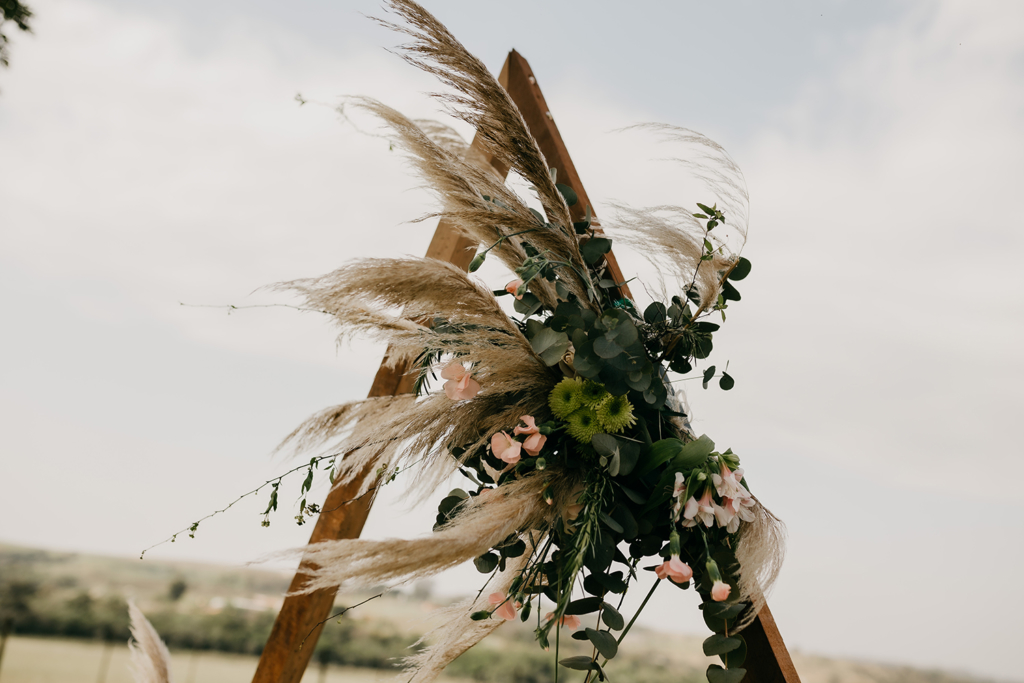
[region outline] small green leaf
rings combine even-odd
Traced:
[[[652,324],[663,322],[666,318],[667,312],[665,305],[660,302],[652,302],[645,310],[643,316],[645,322]]]
[[[709,665],[706,675],[709,683],[740,683],[745,675],[747,670],[740,668],[727,670],[716,664]]]
[[[474,559],[474,564],[478,571],[482,573],[491,573],[498,566],[500,559],[499,555],[492,552],[489,552]]]
[[[751,272],[751,264],[749,260],[743,257],[740,257],[738,262],[729,274],[728,277],[729,280],[738,281],[743,280]]]
[[[624,620],[621,614],[608,603],[604,603],[604,607],[601,613],[601,619],[610,629],[618,631],[624,629]]]
[[[601,237],[593,237],[581,246],[581,252],[587,264],[592,265],[598,262],[604,254],[611,250],[612,242],[610,239]]]
[[[599,357],[607,359],[615,357],[623,353],[624,349],[612,340],[606,335],[602,335],[595,340],[593,345],[594,351]]]
[[[491,615],[489,611],[483,610],[482,611],[478,611],[471,614],[471,619],[475,621],[479,621],[489,619]]]
[[[600,511],[598,515],[601,521],[611,530],[621,534],[625,531],[621,525],[603,511]]]
[[[589,639],[594,645],[598,652],[604,657],[609,660],[615,657],[618,645],[614,636],[608,631],[603,630],[599,631],[588,626],[585,631]]]
[[[564,613],[565,616],[574,615],[580,615],[593,613],[598,611],[601,607],[603,601],[597,597],[592,598],[584,598],[572,601],[568,604]]]
[[[568,336],[563,332],[558,332],[546,327],[541,330],[530,340],[531,346],[536,354],[549,366],[554,366],[562,359],[570,344]]]
[[[714,376],[716,367],[713,365],[704,370],[703,376],[702,387],[706,390],[710,381]]]
[[[722,284],[722,293],[721,295],[724,300],[735,301],[741,301],[741,296],[739,292],[727,279]]]
[[[540,309],[542,305],[540,299],[530,292],[523,293],[522,300],[517,299],[514,304],[514,309],[518,312],[526,316],[530,316]]]
[[[742,642],[739,638],[731,637],[716,633],[712,635],[703,642],[703,651],[706,656],[711,656],[718,655],[735,650],[741,646]]]
[[[708,436],[702,435],[697,440],[689,442],[682,447],[677,455],[673,458],[672,463],[673,468],[684,470],[692,469],[701,465],[705,462],[707,458],[714,450],[715,444]]]
[[[571,207],[578,203],[578,195],[570,186],[559,183],[556,184],[556,188],[562,195],[566,202],[567,206]]]
[[[735,384],[733,377],[727,373],[723,372],[722,376],[719,383],[720,388],[727,391],[732,389]]]

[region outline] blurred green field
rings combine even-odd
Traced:
[[[113,645],[106,653],[103,644],[79,640],[14,636],[9,639],[0,670],[0,683],[133,683],[128,667],[129,655],[126,644]],[[259,658],[249,655],[237,655],[206,651],[180,651],[172,652],[173,675],[176,683],[250,683]],[[393,680],[395,672],[379,669],[364,669],[331,665],[323,672],[317,664],[312,664],[303,679],[303,683],[374,683]],[[105,655],[107,659],[104,675],[103,669]]]

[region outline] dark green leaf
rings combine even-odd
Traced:
[[[601,619],[611,630],[622,630],[624,627],[624,620],[620,613],[610,605],[608,603],[604,603],[604,608],[601,613]]]
[[[590,443],[598,454],[611,457],[618,451],[619,443],[615,437],[604,433],[600,433],[593,436]]]
[[[712,365],[705,370],[703,374],[703,380],[702,385],[704,389],[708,389],[708,384],[714,376],[716,367]]]
[[[602,358],[609,359],[622,354],[624,349],[606,336],[599,336],[594,342],[593,346],[595,353]]]
[[[500,559],[499,555],[492,552],[489,552],[474,559],[474,564],[478,571],[482,573],[491,573],[498,566]]]
[[[607,514],[605,512],[601,511],[598,516],[603,523],[609,528],[616,532],[621,534],[624,530],[622,526]]]
[[[568,336],[563,332],[557,332],[550,328],[545,328],[537,333],[530,341],[532,347],[535,353],[549,366],[555,366],[564,355],[569,346],[570,342]]]
[[[747,655],[747,645],[743,635],[736,635],[735,638],[739,639],[741,643],[739,647],[726,653],[719,655],[723,663],[727,668],[732,669],[743,666]]]
[[[544,215],[538,211],[532,208],[529,209],[529,210],[536,220],[542,224],[546,223]]]
[[[592,265],[598,262],[604,254],[611,250],[612,242],[609,238],[594,237],[585,242],[581,247],[581,252],[587,264]]]
[[[571,638],[577,640],[584,641],[588,640],[587,634],[583,631],[575,631],[571,634]]]
[[[721,619],[731,619],[739,615],[750,604],[741,602],[734,603],[718,602],[708,602],[703,605],[703,611],[710,616]]]
[[[594,645],[598,652],[604,657],[609,660],[615,657],[618,645],[614,636],[608,631],[603,630],[599,631],[588,626],[585,631],[589,639]]]
[[[576,192],[569,186],[559,183],[555,185],[565,200],[567,206],[571,207],[578,203],[578,197]]]
[[[739,281],[744,279],[751,272],[751,264],[749,260],[741,256],[737,264],[728,275],[729,280]]]
[[[747,670],[740,668],[727,670],[716,664],[711,664],[706,673],[709,683],[740,683],[745,675]]]
[[[579,235],[586,234],[591,225],[590,221],[585,220],[583,221],[574,222],[573,225],[575,232]]]
[[[574,656],[559,661],[559,664],[568,668],[576,670],[593,670],[597,672],[600,681],[605,681],[606,677],[600,665],[589,656]]]
[[[708,436],[702,435],[696,440],[685,444],[680,451],[674,458],[672,462],[672,467],[681,470],[688,470],[702,465],[710,454],[714,450],[715,444]]]
[[[742,642],[739,638],[731,637],[716,633],[706,639],[703,643],[703,651],[706,656],[711,656],[718,655],[735,650],[741,646]]]
[[[597,612],[601,607],[602,601],[600,598],[595,597],[591,598],[584,598],[572,601],[568,604],[564,613],[565,616],[574,615],[582,615]]]
[[[663,322],[666,318],[667,313],[665,305],[660,302],[652,302],[645,310],[643,316],[646,323],[653,324]]]
[[[475,621],[485,620],[490,618],[490,612],[484,610],[478,611],[471,614],[471,619]]]
[[[722,293],[721,295],[723,299],[731,301],[741,301],[741,296],[738,290],[727,280],[725,280],[722,285]]]
[[[722,376],[719,383],[721,390],[730,390],[735,386],[735,382],[732,376],[727,373],[723,372]]]
[[[541,308],[542,304],[541,301],[533,294],[529,292],[526,292],[521,300],[517,299],[514,304],[514,308],[517,312],[527,316],[531,315]]]

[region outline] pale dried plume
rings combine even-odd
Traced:
[[[735,550],[735,555],[739,565],[737,573],[740,600],[752,602],[752,607],[744,612],[738,625],[739,630],[751,623],[766,601],[766,597],[778,576],[784,560],[786,533],[785,525],[755,498],[755,504],[752,509],[755,515],[754,521],[741,523],[739,534],[739,541]]]
[[[495,576],[478,598],[469,598],[453,605],[435,610],[431,617],[441,621],[441,625],[424,635],[416,644],[432,641],[431,645],[403,660],[404,668],[399,680],[409,683],[429,683],[435,680],[451,662],[478,643],[504,623],[504,619],[493,617],[485,620],[475,621],[470,618],[471,614],[477,611],[494,609],[488,600],[489,591],[507,594],[513,580],[525,567],[535,547],[532,535],[524,536],[526,550],[520,557],[509,560],[506,565],[506,569]]]
[[[468,498],[454,519],[430,536],[413,540],[391,539],[378,541],[362,539],[328,541],[307,546],[304,552],[301,571],[309,575],[309,579],[297,593],[307,593],[326,588],[369,586],[387,582],[422,579],[482,555],[512,534],[526,529],[547,527],[554,507],[547,505],[542,496],[543,489],[552,484],[549,478],[533,475],[503,485],[487,496]]]
[[[134,642],[129,640],[128,645],[130,653],[130,667],[135,683],[171,683],[170,656],[169,651],[151,624],[133,602],[129,602],[130,630]]]

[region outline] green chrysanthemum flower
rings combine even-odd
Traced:
[[[636,419],[633,413],[633,407],[625,395],[609,397],[597,410],[599,421],[606,431],[610,433],[616,433],[634,424]]]
[[[548,403],[555,416],[563,420],[567,418],[582,405],[582,384],[579,380],[567,378],[557,384],[549,395]]]
[[[594,435],[601,432],[602,428],[596,412],[592,408],[586,407],[582,407],[570,415],[567,419],[567,433],[582,443],[589,443]]]
[[[582,404],[595,408],[599,406],[609,397],[609,393],[602,384],[587,379],[582,385]]]

